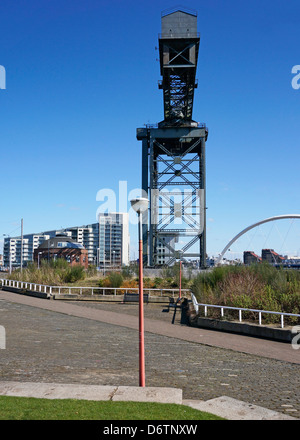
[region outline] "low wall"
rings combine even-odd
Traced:
[[[4,291],[8,291],[13,292],[19,294],[36,297],[39,298],[49,299],[51,295],[46,293],[33,291],[27,289],[23,289],[6,286],[2,286],[1,289]]]
[[[28,290],[29,289],[24,289],[7,286],[3,286],[1,289],[4,291],[8,291],[24,295],[47,299],[60,300],[81,301],[85,301],[108,302],[123,302],[124,298],[124,294],[114,295],[101,295],[93,294],[95,295],[71,294],[52,294]],[[151,295],[148,299],[148,303],[156,303],[169,304],[169,297],[163,296],[156,297]],[[138,303],[138,301],[135,302]]]
[[[250,323],[220,320],[210,318],[195,316],[191,321],[191,326],[196,327],[227,332],[247,335],[257,337],[275,340],[283,342],[291,342],[294,336],[291,331],[292,330],[259,325]]]
[[[123,295],[104,295],[106,296],[96,294],[92,295],[69,294],[68,294],[53,294],[52,297],[53,300],[62,300],[67,301],[65,300],[76,301],[97,301],[116,302],[122,302],[123,300]]]
[[[91,295],[69,294],[55,294],[51,297],[55,300],[59,300],[86,301],[112,302],[123,302],[124,298],[124,294],[114,295],[95,295],[97,294]],[[164,303],[169,304],[169,297],[155,297],[150,296],[148,299],[148,303]],[[131,301],[134,303],[138,303],[138,301]]]

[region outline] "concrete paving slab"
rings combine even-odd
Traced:
[[[182,404],[182,390],[177,388],[157,387],[133,387],[119,386],[113,397],[112,401],[129,401],[150,402],[169,403]]]
[[[124,401],[152,402],[165,403],[171,403],[182,404],[182,390],[177,388],[157,387],[111,386],[93,385],[71,384],[48,383],[20,382],[11,382],[0,382],[0,395],[25,397],[29,397],[53,399],[79,399],[100,401],[101,400]]]
[[[290,416],[271,410],[245,402],[225,396],[223,396],[206,401],[201,401],[183,400],[183,404],[190,406],[195,409],[211,413],[230,420],[299,420]]]
[[[111,400],[112,397],[117,387],[108,386],[73,384],[42,383],[27,382],[23,383],[17,382],[0,382],[0,395],[26,397],[44,398],[53,399],[73,399],[96,400]]]
[[[76,384],[43,383],[23,382],[10,382],[0,382],[0,395],[7,396],[29,397],[53,399],[78,399],[100,401],[125,401],[148,402],[169,403],[182,404],[187,405],[195,409],[217,415],[230,420],[297,420],[299,419],[245,402],[225,396],[220,397],[206,401],[186,400],[182,400],[182,390],[177,388],[157,387],[140,387],[88,385]]]

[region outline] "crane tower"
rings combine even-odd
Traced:
[[[208,134],[205,124],[196,122],[192,118],[194,99],[194,91],[197,86],[196,75],[200,38],[197,28],[197,14],[182,9],[162,14],[159,41],[160,73],[162,78],[159,82],[159,87],[163,92],[164,119],[156,125],[148,125],[137,129],[137,139],[142,141],[142,192],[150,199],[149,212],[143,215],[143,249],[144,263],[150,266],[163,264],[172,265],[177,259],[200,258],[200,267],[204,268],[206,264],[206,187],[205,164],[205,146]]]

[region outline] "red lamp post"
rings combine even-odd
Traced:
[[[182,253],[184,251],[180,250],[179,253],[180,262],[179,263],[179,298],[181,301],[182,294],[181,290],[182,285],[181,281],[182,277],[182,259],[181,261]]]
[[[181,300],[181,277],[182,263],[180,259],[180,263],[179,278],[179,297]]]
[[[139,289],[139,387],[145,387],[145,360],[144,337],[144,318],[143,285],[143,254],[142,231],[142,213],[148,209],[149,200],[145,198],[139,198],[131,200],[131,205],[134,210],[138,213],[139,225]]]

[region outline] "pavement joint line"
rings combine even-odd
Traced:
[[[116,387],[112,392],[110,396],[110,399],[108,400],[113,401],[113,399],[118,389],[118,387]]]

